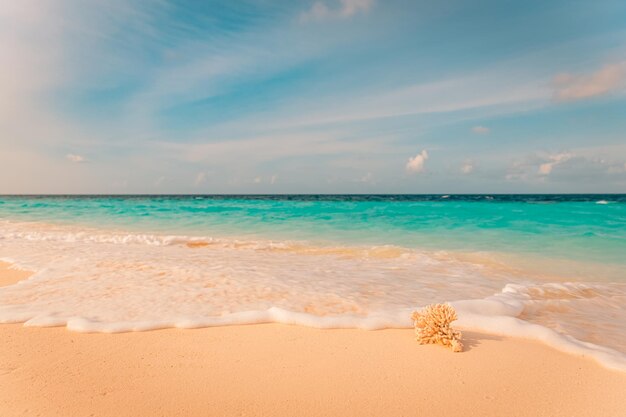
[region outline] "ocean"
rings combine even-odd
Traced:
[[[607,366],[626,370],[626,195],[342,195],[146,196],[0,196],[0,259],[36,272],[32,278],[0,289],[0,322],[21,322],[34,326],[67,326],[70,330],[93,332],[136,331],[167,327],[189,328],[222,325],[274,322],[329,328],[373,329],[411,327],[410,312],[433,302],[450,302],[459,311],[458,327],[538,340],[567,351],[588,353]]]

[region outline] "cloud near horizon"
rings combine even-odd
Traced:
[[[194,182],[194,186],[198,186],[205,182],[207,176],[205,172],[198,172],[196,176]]]
[[[560,183],[572,181],[577,181],[581,183],[593,183],[597,181],[615,181],[622,184],[626,184],[626,165],[618,159],[607,156],[606,151],[599,153],[593,148],[551,153],[547,152],[538,152],[528,155],[521,159],[515,160],[509,167],[505,177],[507,181],[529,182],[538,181],[542,183]]]
[[[474,170],[475,168],[474,164],[470,161],[466,161],[461,167],[461,172],[466,175],[467,175],[471,174]]]
[[[427,161],[429,157],[427,150],[423,150],[415,156],[409,159],[405,166],[406,171],[410,173],[420,173],[424,171],[426,159]]]
[[[573,154],[567,152],[561,153],[547,156],[549,161],[541,164],[538,169],[538,174],[547,176],[551,173],[554,167],[565,162],[569,160],[573,157]]]

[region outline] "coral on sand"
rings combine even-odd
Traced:
[[[455,330],[450,327],[451,322],[457,319],[457,315],[455,310],[450,304],[432,304],[419,311],[413,312],[412,317],[415,328],[417,341],[421,344],[440,344],[444,346],[449,347],[455,352],[460,352],[464,349],[461,340],[461,332]]]

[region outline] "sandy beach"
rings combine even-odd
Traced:
[[[0,340],[0,417],[626,417],[626,1],[548,1],[222,0],[200,1],[148,0],[7,0],[0,2]]]
[[[411,330],[362,331],[358,330],[322,330],[296,326],[274,325],[231,326],[188,330],[171,329],[145,332],[110,334],[68,332],[65,328],[37,328],[14,324],[0,325],[0,415],[5,417],[22,416],[233,416],[237,415],[388,416],[423,415],[460,416],[621,416],[626,408],[626,375],[604,369],[589,359],[565,354],[531,341],[465,332],[465,352],[456,354],[438,346],[417,346]],[[25,273],[7,269],[5,264],[0,275],[5,285],[25,277]]]

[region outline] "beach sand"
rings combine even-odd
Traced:
[[[28,271],[17,269],[13,269],[10,264],[0,261],[0,287],[4,286],[11,285],[21,280],[28,278],[32,273]]]
[[[15,324],[0,325],[0,416],[86,417],[95,416],[346,416],[626,416],[626,374],[604,369],[590,359],[566,354],[532,341],[465,332],[466,352],[455,354],[442,347],[416,345],[412,330],[363,331],[359,330],[324,330],[276,324],[221,327],[190,330],[171,329],[136,333],[106,334],[72,333],[63,328],[36,328]],[[9,283],[6,265],[0,269],[3,284]]]

